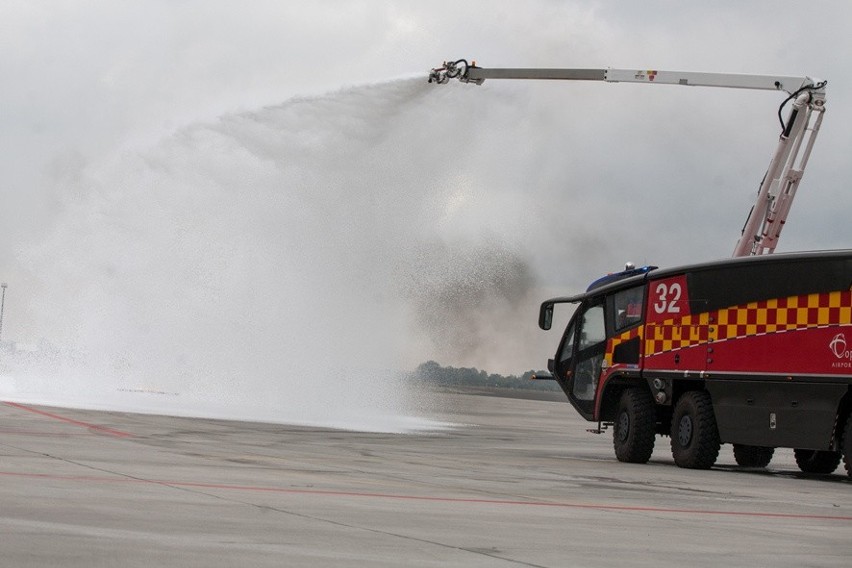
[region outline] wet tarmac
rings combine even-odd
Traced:
[[[302,427],[0,404],[0,556],[3,566],[145,566],[466,566],[838,566],[849,567],[852,555],[852,483],[841,468],[831,477],[800,474],[789,450],[779,450],[768,471],[736,468],[729,446],[724,448],[717,467],[709,471],[682,470],[673,465],[666,438],[659,437],[652,462],[646,465],[621,464],[613,458],[610,436],[585,433],[590,425],[577,417],[567,403],[445,393],[438,395],[436,419],[460,425],[446,431],[405,434],[361,433]]]

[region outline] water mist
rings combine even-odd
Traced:
[[[436,347],[444,352],[476,352],[489,326],[476,310],[510,311],[534,281],[517,245],[469,220],[457,224],[457,213],[477,190],[450,170],[435,168],[446,139],[442,129],[430,124],[441,97],[421,77],[348,89],[321,97],[292,100],[276,107],[222,117],[214,123],[191,125],[143,151],[127,151],[90,165],[62,185],[64,209],[41,243],[22,251],[18,258],[33,286],[23,294],[26,306],[19,311],[46,340],[37,351],[3,358],[0,396],[7,399],[71,406],[320,425],[366,430],[399,431],[440,426],[420,417],[402,371],[426,359]]]

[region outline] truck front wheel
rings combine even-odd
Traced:
[[[673,415],[671,429],[671,446],[675,463],[680,467],[695,469],[709,469],[715,462],[718,456],[721,444],[718,432],[710,395],[704,391],[690,391],[682,395],[676,404]]]
[[[846,471],[849,476],[852,477],[852,412],[847,417],[842,441],[843,459]]]
[[[840,463],[841,455],[839,452],[803,449],[794,449],[794,456],[797,464],[801,471],[808,473],[823,474],[830,474],[834,472]]]
[[[774,454],[775,449],[771,447],[767,447],[733,444],[733,453],[736,461],[739,466],[744,467],[765,468],[770,462]]]
[[[619,404],[613,431],[613,440],[616,457],[619,461],[633,463],[647,463],[652,455],[656,433],[656,415],[654,403],[650,393],[646,390],[637,388],[629,388],[622,393]]]

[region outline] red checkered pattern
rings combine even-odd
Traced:
[[[701,343],[706,343],[709,339],[709,313],[700,314],[669,319],[657,324],[648,324],[645,345],[645,353],[650,355],[680,349]]]
[[[701,314],[669,319],[660,324],[646,324],[645,354],[652,355],[684,348],[702,343],[723,341],[737,338],[832,325],[852,324],[852,291],[826,293],[767,300]]]

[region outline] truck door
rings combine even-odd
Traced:
[[[646,312],[646,327],[644,367],[645,371],[673,372],[700,372],[706,370],[711,326],[706,310],[702,309],[704,302],[703,298],[691,299],[686,275],[678,275],[664,279],[651,281],[649,285]]]
[[[554,371],[558,381],[574,407],[589,420],[594,412],[594,401],[601,373],[601,368],[606,346],[606,337],[603,301],[590,304],[585,304],[580,307],[566,330]]]

